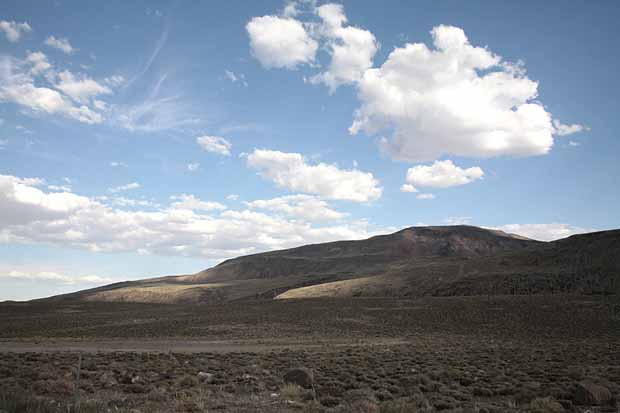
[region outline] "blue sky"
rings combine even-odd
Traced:
[[[0,299],[23,299],[44,296],[126,279],[196,272],[232,256],[337,239],[357,239],[414,225],[469,224],[502,229],[538,239],[553,240],[577,233],[618,227],[620,194],[618,187],[620,143],[617,138],[618,52],[620,6],[613,2],[468,2],[466,8],[461,1],[373,2],[108,2],[105,8],[62,0],[53,2],[5,1],[0,12]]]

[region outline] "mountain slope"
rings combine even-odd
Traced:
[[[619,291],[620,263],[620,230],[608,231],[575,236],[549,243],[535,241],[497,231],[468,226],[447,226],[443,227],[412,227],[390,234],[359,241],[343,241],[310,245],[235,258],[195,274],[157,278],[111,285],[52,298],[104,301],[211,303],[246,299],[363,296],[390,296],[401,297],[494,294],[525,294],[551,291],[561,292],[610,293]]]
[[[418,227],[408,228],[389,235],[376,236],[362,241],[345,241],[308,245],[290,249],[245,256],[228,260],[214,267],[193,275],[180,277],[179,281],[196,282],[266,278],[310,274],[368,274],[384,272],[387,266],[395,262],[426,257],[473,257],[490,255],[506,251],[524,248],[538,242],[502,232],[463,225],[447,227]]]

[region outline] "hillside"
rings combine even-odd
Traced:
[[[319,244],[234,258],[195,274],[157,278],[111,285],[52,298],[98,301],[156,302],[163,303],[214,303],[248,299],[326,297],[400,297],[496,294],[526,294],[548,292],[615,293],[620,292],[620,230],[578,235],[554,242],[544,243],[497,231],[469,226],[446,226],[442,227],[412,227],[390,234],[359,241],[343,241]]]

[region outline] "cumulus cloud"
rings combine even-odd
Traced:
[[[196,211],[171,205],[166,208],[153,211],[138,210],[132,211],[114,209],[94,199],[72,193],[47,193],[36,186],[42,184],[40,179],[0,176],[0,243],[45,243],[102,252],[125,251],[149,254],[195,256],[213,259],[224,259],[239,255],[306,244],[346,239],[361,239],[380,233],[371,229],[366,220],[341,222],[336,225],[327,225],[316,226],[306,221],[249,210],[233,211],[216,209],[216,216],[210,211]],[[174,202],[184,202],[176,198]]]
[[[59,73],[58,78],[59,80],[55,87],[76,101],[82,103],[86,103],[91,98],[101,94],[109,94],[113,92],[110,89],[100,84],[94,80],[86,76],[77,77],[72,73],[66,70]]]
[[[563,123],[556,119],[554,119],[553,124],[555,129],[555,133],[560,136],[565,136],[581,132],[590,130],[590,128],[586,126],[579,124],[572,124],[568,125]]]
[[[335,220],[344,218],[347,214],[335,210],[330,207],[327,202],[317,197],[308,195],[290,195],[264,200],[257,200],[244,203],[252,209],[262,209],[284,214],[293,217],[304,219],[310,221],[322,221]]]
[[[376,200],[382,196],[382,189],[379,185],[379,181],[371,173],[353,169],[349,170],[341,169],[335,165],[320,163],[315,165],[309,164],[300,153],[290,153],[261,149],[257,149],[247,157],[247,165],[258,170],[262,177],[273,182],[280,187],[295,191],[319,195],[324,198],[365,202]]]
[[[533,239],[543,241],[551,241],[568,237],[577,234],[591,232],[592,230],[574,226],[564,223],[544,223],[540,224],[508,224],[493,228],[498,229],[508,233],[513,233]]]
[[[36,86],[31,67],[31,62],[23,61],[6,56],[0,56],[0,101],[11,102],[22,106],[35,113],[57,114],[89,124],[101,123],[104,119],[102,115],[85,104],[73,104],[70,99],[58,91],[48,87]]]
[[[482,178],[484,174],[483,170],[479,167],[473,167],[465,169],[458,167],[450,160],[436,161],[430,166],[419,165],[408,169],[406,177],[406,183],[410,186],[406,188],[424,187],[445,188],[455,186],[468,184],[475,180]],[[415,191],[407,191],[410,192],[417,192]]]
[[[72,187],[69,185],[48,185],[47,188],[52,191],[66,192],[70,192],[72,191]]]
[[[418,189],[413,186],[414,185],[408,184],[403,184],[402,186],[401,184],[400,191],[403,192],[414,193],[418,192]]]
[[[381,67],[367,70],[358,85],[358,95],[361,103],[349,132],[355,134],[362,130],[372,135],[385,130],[392,130],[391,137],[382,140],[381,147],[396,159],[412,161],[432,160],[447,154],[476,157],[488,157],[502,155],[540,155],[548,152],[552,146],[554,130],[550,115],[540,103],[536,102],[538,83],[528,78],[522,65],[503,62],[501,57],[484,48],[471,45],[462,29],[451,26],[437,26],[432,31],[434,49],[420,43],[411,43],[393,50]]]
[[[423,43],[409,43],[394,49],[380,67],[373,67],[373,59],[380,45],[370,31],[349,25],[342,5],[329,3],[316,8],[315,2],[298,3],[294,2],[287,4],[283,17],[264,16],[296,25],[327,51],[330,58],[326,70],[309,78],[309,83],[324,83],[332,91],[343,83],[356,86],[360,106],[356,111],[348,133],[355,135],[362,131],[370,135],[381,135],[380,147],[394,159],[416,162],[431,161],[450,155],[485,158],[504,155],[517,156],[545,155],[552,147],[555,137],[587,130],[582,124],[564,125],[552,116],[538,100],[538,83],[528,77],[523,62],[508,62],[488,48],[472,45],[461,28],[444,25],[434,27],[431,32],[433,43],[431,47]],[[298,7],[309,6],[318,19],[297,20],[302,14]],[[313,62],[313,59],[297,59],[292,65],[272,64],[267,66],[290,68]],[[265,33],[275,37],[284,32],[265,24]],[[267,42],[275,48],[279,41]]]
[[[192,163],[188,163],[187,166],[188,171],[193,172],[194,172],[200,169],[200,163],[196,162]]]
[[[111,188],[107,190],[112,193],[116,193],[134,189],[138,189],[142,186],[137,182],[133,182],[127,184]]]
[[[310,81],[314,83],[324,83],[332,92],[340,85],[356,82],[360,80],[364,72],[372,66],[372,60],[378,49],[379,45],[373,34],[369,31],[352,26],[346,26],[347,18],[342,5],[330,3],[321,6],[316,9],[317,14],[323,22],[318,27],[317,31],[326,41],[326,46],[331,58],[329,65],[326,71],[312,77]]]
[[[57,38],[54,36],[50,36],[45,40],[45,44],[53,48],[60,50],[66,54],[70,54],[76,51],[72,46],[69,41],[65,38]]]
[[[44,53],[40,52],[29,52],[25,60],[32,65],[31,72],[34,76],[35,75],[42,73],[52,68],[52,66],[47,59],[47,57]]]
[[[203,201],[192,195],[184,194],[175,196],[171,196],[170,199],[176,201],[171,204],[171,207],[177,209],[182,209],[195,211],[223,210],[227,208],[222,204],[217,202],[209,201]]]
[[[0,23],[0,31],[4,32],[7,38],[11,42],[16,42],[20,39],[22,34],[29,32],[32,30],[30,25],[26,22],[18,23],[14,21],[6,21],[2,20]]]
[[[299,65],[313,62],[319,45],[309,34],[302,23],[292,18],[267,15],[253,18],[247,23],[246,27],[250,40],[250,45],[252,53],[265,68],[284,68],[293,69]]]
[[[215,153],[226,156],[231,156],[231,151],[232,145],[229,141],[224,138],[216,136],[201,136],[196,139],[197,143],[207,152]]]

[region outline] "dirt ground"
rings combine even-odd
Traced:
[[[617,412],[620,395],[620,302],[616,297],[534,296],[512,297],[430,298],[416,301],[379,299],[321,300],[284,300],[204,306],[80,303],[0,304],[0,411],[66,412],[71,411],[105,412],[202,411],[422,412],[441,411],[468,412],[566,411]],[[314,383],[307,389],[285,381],[285,373],[298,366],[311,370]],[[583,386],[610,392],[599,400],[584,399]]]

